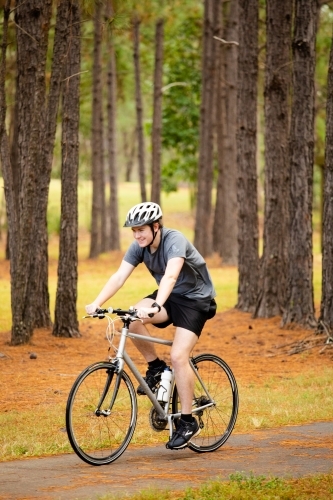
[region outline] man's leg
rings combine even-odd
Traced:
[[[192,406],[194,390],[194,374],[189,363],[189,357],[198,339],[197,335],[186,329],[177,327],[174,341],[171,352],[171,357],[172,365],[175,371],[175,379],[181,404],[181,417],[178,422],[176,430],[166,445],[167,448],[174,449],[180,449],[186,447],[189,441],[194,437],[200,433],[200,428],[197,420],[192,415]]]
[[[131,332],[136,333],[140,335],[151,336],[145,325],[146,324],[162,323],[168,320],[168,316],[166,310],[162,307],[161,311],[154,315],[153,318],[145,319],[141,321],[136,321],[131,323],[130,330]],[[135,346],[148,362],[154,361],[157,357],[156,351],[154,343],[135,339],[132,339],[132,341]],[[135,309],[139,309],[141,307],[151,307],[154,300],[149,298],[145,298],[135,305]]]
[[[181,403],[181,410],[182,414],[192,414],[192,405],[194,389],[194,375],[189,363],[189,358],[192,351],[198,340],[198,336],[189,330],[183,328],[177,327],[171,351],[171,362],[175,372],[175,379],[179,396]]]
[[[148,368],[144,378],[150,389],[154,391],[161,378],[161,374],[167,365],[164,361],[159,359],[157,355],[154,343],[138,339],[132,339],[132,342],[148,363]],[[130,328],[131,332],[141,335],[150,336],[150,334],[145,325],[148,324],[164,322],[168,320],[168,316],[164,307],[161,311],[154,315],[153,318],[148,318],[141,321],[136,321],[132,323]],[[149,298],[146,298],[136,304],[135,309],[139,309],[141,307],[150,307],[154,300]],[[140,384],[137,389],[137,393],[141,396],[146,394],[142,386]]]

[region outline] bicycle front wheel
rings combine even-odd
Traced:
[[[66,412],[66,428],[69,440],[74,451],[83,461],[96,466],[110,463],[117,459],[126,449],[134,433],[137,417],[137,402],[135,390],[129,377],[124,371],[117,375],[115,365],[107,362],[101,362],[90,366],[79,375],[70,392],[67,403]]]
[[[229,366],[219,357],[211,354],[201,354],[192,359],[196,374],[195,379],[193,403],[193,414],[198,420],[202,432],[189,442],[188,447],[194,451],[199,452],[209,452],[214,451],[223,445],[229,437],[234,427],[237,417],[239,402],[238,391],[235,378]],[[175,385],[172,401],[173,414],[180,411],[180,403],[176,387]],[[199,407],[206,407],[197,411]]]

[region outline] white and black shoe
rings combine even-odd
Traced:
[[[155,392],[160,381],[162,372],[164,371],[167,365],[164,361],[161,361],[161,364],[156,368],[150,368],[146,371],[146,375],[144,379],[149,387],[152,391],[153,392]],[[144,389],[140,384],[137,389],[137,394],[140,395],[146,395]]]
[[[193,438],[199,434],[201,430],[197,421],[194,417],[192,422],[187,422],[181,419],[179,419],[177,427],[171,438],[165,446],[169,449],[180,449],[185,448],[192,438]]]

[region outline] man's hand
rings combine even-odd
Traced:
[[[150,317],[152,317],[148,315],[152,314],[154,315],[158,313],[159,311],[157,307],[142,307],[137,310],[137,316],[141,319],[146,319]]]
[[[96,310],[100,308],[100,306],[95,302],[94,302],[90,304],[85,306],[85,309],[88,314],[92,315]]]

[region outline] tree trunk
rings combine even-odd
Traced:
[[[217,165],[216,199],[214,216],[213,233],[213,249],[222,257],[222,251],[223,239],[227,236],[220,230],[222,222],[224,218],[224,207],[225,203],[224,196],[225,176],[224,143],[227,125],[226,112],[226,66],[224,46],[220,40],[216,40],[217,47],[216,54],[216,133]],[[219,22],[216,35],[220,39],[225,38],[224,34],[226,21],[225,20],[223,9],[221,3],[220,8]]]
[[[12,171],[7,149],[8,137],[4,133],[2,137],[2,150],[5,156],[3,163],[8,221],[11,231],[9,242],[10,246],[11,270],[12,332],[12,344],[28,343],[35,325],[40,323],[44,326],[50,325],[50,316],[48,304],[47,275],[47,260],[42,243],[47,237],[43,230],[46,226],[39,227],[38,223],[42,216],[46,219],[46,211],[42,215],[45,181],[49,166],[41,163],[45,158],[45,148],[48,152],[50,144],[45,142],[48,137],[49,116],[45,112],[45,70],[49,25],[51,14],[51,1],[37,1],[17,2],[15,17],[17,29],[17,66],[18,70],[16,99],[18,103],[17,172]]]
[[[108,62],[107,81],[107,108],[108,130],[107,136],[108,144],[108,158],[109,168],[110,190],[109,215],[109,226],[110,224],[109,238],[107,250],[120,250],[119,218],[118,209],[118,179],[116,160],[116,118],[117,96],[117,82],[116,63],[115,50],[113,42],[113,34],[111,30],[109,34],[108,45],[109,58]],[[110,10],[108,18],[112,16],[112,6],[109,2],[108,7]]]
[[[103,123],[102,100],[102,53],[102,4],[101,0],[97,0],[95,4],[94,27],[93,73],[93,87],[92,91],[93,95],[92,112],[92,196],[91,231],[90,251],[89,258],[96,258],[100,253],[105,243],[104,237],[106,226],[104,218],[105,214],[105,192],[103,155]]]
[[[277,4],[275,0],[266,0],[266,30],[267,36],[265,84],[264,98],[265,122],[265,205],[263,245],[263,254],[261,264],[260,292],[255,317],[270,317],[282,314],[285,304],[288,257],[289,213],[289,153],[288,149],[289,127],[289,111],[288,106],[290,99],[291,73],[290,69],[292,5],[289,0],[282,0]]]
[[[34,1],[18,2],[15,12],[17,29],[17,87],[16,91],[18,128],[17,139],[17,164],[12,167],[6,153],[3,161],[8,221],[10,227],[11,287],[12,311],[13,322],[12,331],[12,344],[19,344],[28,342],[35,326],[50,326],[50,321],[48,286],[47,223],[46,219],[48,195],[61,80],[66,45],[61,18],[62,3],[58,8],[55,34],[53,59],[47,105],[46,100],[45,71],[49,26],[51,14],[52,1]],[[2,151],[6,150],[7,137],[5,133],[2,138]]]
[[[323,249],[322,256],[322,292],[319,324],[321,328],[325,327],[332,337],[333,329],[333,36],[332,41],[328,72],[327,96],[326,115],[326,134],[325,157],[324,180],[324,198],[322,232]]]
[[[57,122],[57,117],[64,63],[66,57],[67,41],[67,6],[68,0],[61,0],[58,5],[55,32],[50,84],[46,107],[45,122],[41,124],[42,130],[42,146],[38,167],[38,184],[36,200],[36,209],[34,219],[34,257],[32,265],[31,274],[38,277],[35,281],[30,277],[28,291],[29,303],[28,312],[34,319],[34,327],[51,326],[51,321],[49,311],[48,272],[48,248],[47,215],[48,198],[53,158],[53,153]],[[36,307],[37,302],[42,305]]]
[[[135,157],[135,141],[136,131],[132,134],[128,133],[126,129],[123,133],[123,151],[124,153],[126,166],[125,171],[125,181],[130,183],[133,170],[134,163]]]
[[[238,262],[239,279],[237,308],[243,311],[253,312],[257,301],[259,272],[258,237],[257,188],[256,152],[257,148],[257,95],[258,73],[258,0],[239,0],[239,29],[238,92],[237,149],[238,178],[237,187],[238,211],[238,243],[239,247]]]
[[[12,214],[12,222],[17,224],[16,215],[18,212],[17,203],[17,199],[14,195],[15,191],[14,187],[15,177],[14,173],[11,168],[10,147],[9,138],[6,129],[6,113],[7,109],[6,100],[5,82],[6,76],[6,58],[8,39],[8,28],[10,12],[10,0],[6,0],[3,11],[2,39],[1,50],[0,73],[0,154],[2,169],[2,173],[4,180],[4,192],[6,201],[5,203],[8,223],[9,221],[9,215]],[[6,258],[9,257],[9,230],[7,231],[6,250]]]
[[[163,69],[163,48],[164,26],[164,19],[159,19],[156,24],[155,45],[155,63],[154,86],[153,111],[152,136],[152,174],[151,201],[161,205],[161,151],[162,129],[162,91]]]
[[[202,91],[200,117],[200,135],[198,177],[197,199],[194,244],[203,257],[212,253],[212,198],[213,176],[213,153],[214,119],[215,115],[214,108],[216,101],[216,65],[217,43],[213,38],[218,31],[219,16],[218,16],[220,0],[205,0],[204,5],[203,42],[202,67]]]
[[[133,37],[134,41],[133,48],[134,65],[135,79],[135,99],[136,103],[137,125],[138,155],[139,179],[140,183],[141,201],[143,202],[147,201],[145,181],[145,150],[143,126],[143,108],[141,90],[140,62],[139,41],[140,20],[138,17],[134,17],[133,22]]]
[[[77,294],[77,284],[78,278],[77,274],[78,258],[77,244],[78,238],[78,176],[79,154],[79,115],[80,55],[80,13],[78,0],[66,0],[68,11],[67,21],[68,25],[68,48],[66,65],[65,80],[63,88],[62,119],[62,148],[61,195],[61,218],[60,247],[58,269],[58,278],[53,335],[65,337],[76,337],[80,336],[76,310]]]
[[[295,0],[294,33],[292,46],[293,56],[293,95],[290,140],[290,188],[291,192],[290,213],[291,226],[290,230],[287,302],[283,317],[283,326],[295,322],[310,327],[316,326],[314,312],[313,289],[312,224],[313,174],[314,152],[314,116],[315,94],[314,82],[315,62],[315,47],[318,5],[317,0]]]
[[[217,192],[213,232],[214,248],[222,258],[224,264],[231,265],[237,265],[238,250],[237,233],[237,152],[236,138],[237,118],[237,79],[238,47],[233,43],[221,44],[220,49],[222,53],[222,72],[219,83],[220,96],[218,99],[217,108],[221,108],[218,114],[219,124],[217,128],[218,152],[218,163],[219,169],[217,185]],[[227,19],[224,39],[229,42],[238,42],[238,0],[234,0],[230,4],[230,9]]]

